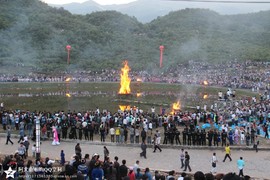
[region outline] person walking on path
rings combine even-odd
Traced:
[[[190,165],[189,166],[190,161],[190,157],[187,151],[185,151],[185,160],[184,165],[185,163],[185,169],[182,171],[186,171],[187,169],[188,168],[190,172],[192,171]]]
[[[156,151],[157,148],[160,152],[162,151],[158,143],[157,135],[154,135],[153,141],[154,145],[154,149],[153,153],[157,152]]]
[[[181,169],[184,168],[184,162],[185,158],[184,149],[181,149],[180,157],[181,165]]]
[[[229,144],[227,144],[225,148],[225,156],[223,161],[224,163],[227,158],[227,156],[230,160],[231,161],[232,161],[231,156],[231,152]]]
[[[214,174],[216,173],[216,166],[218,161],[216,155],[216,153],[213,153],[212,160],[211,158],[212,170],[210,171],[213,175]]]
[[[11,141],[10,136],[11,138],[11,131],[9,125],[7,128],[7,135],[6,144],[7,146],[9,141],[12,145],[15,144]]]
[[[141,158],[142,156],[146,159],[147,158],[146,155],[147,144],[146,146],[145,142],[144,140],[141,144],[142,153],[141,151],[140,156]]]
[[[237,162],[237,165],[239,170],[239,174],[240,178],[241,176],[244,177],[243,171],[244,165],[245,167],[245,162],[241,156],[240,158]]]
[[[24,139],[24,129],[25,128],[21,127],[19,129],[19,134],[20,138],[19,138],[18,142],[19,144],[22,140],[23,143]]]
[[[106,158],[109,157],[109,151],[106,146],[103,147],[104,155],[104,162]]]

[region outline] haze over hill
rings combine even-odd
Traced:
[[[155,19],[149,23],[143,24],[135,18],[116,11],[102,11],[84,15],[75,15],[61,8],[54,8],[37,0],[14,0],[10,1],[0,0],[1,4],[0,9],[0,73],[27,73],[31,72],[40,73],[58,73],[62,71],[73,70],[99,71],[105,68],[118,69],[123,60],[127,59],[133,70],[161,71],[159,67],[159,46],[164,44],[164,66],[163,71],[178,64],[185,63],[191,60],[225,63],[232,60],[270,61],[270,11],[241,15],[221,15],[211,10],[199,9],[187,9],[176,11]],[[71,45],[71,63],[67,66],[67,56],[66,45]]]
[[[51,6],[58,7],[62,7],[72,13],[77,14],[88,14],[97,11],[111,10],[115,10],[127,15],[136,17],[139,21],[144,23],[149,22],[156,18],[160,16],[164,16],[170,12],[187,8],[195,8],[208,9],[213,10],[221,14],[227,15],[236,14],[241,14],[253,12],[258,12],[264,10],[270,10],[270,3],[257,3],[259,4],[253,3],[223,3],[201,2],[190,2],[180,1],[158,0],[139,0],[127,4],[115,5],[100,5],[93,1],[90,0],[83,3],[73,3],[60,5],[56,5],[50,4]],[[259,2],[263,2],[263,0]]]

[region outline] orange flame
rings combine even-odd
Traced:
[[[203,81],[203,83],[206,87],[208,85],[208,81],[204,80],[206,81]]]
[[[203,97],[203,99],[207,99],[208,98],[208,94],[204,94]]]
[[[128,106],[123,105],[119,105],[119,109],[122,111],[129,110],[132,108],[128,105]]]
[[[142,93],[137,93],[136,96],[138,97],[142,97]]]
[[[124,66],[125,67],[121,68],[121,72],[120,77],[121,75],[121,80],[120,85],[121,85],[120,89],[118,93],[121,94],[129,94],[131,93],[130,86],[131,79],[129,78],[128,74],[130,70],[129,66],[128,65],[128,61],[124,61]]]
[[[65,80],[67,82],[68,82],[72,79],[70,77]]]
[[[172,112],[169,114],[174,114],[175,112],[180,110],[181,109],[181,105],[179,100],[178,102],[174,103],[173,102],[172,108]]]
[[[180,101],[179,101],[175,103],[173,103],[173,108],[172,106],[173,110],[180,110],[181,108]]]
[[[66,93],[66,97],[70,97],[72,96],[68,93]]]
[[[142,79],[141,78],[137,78],[137,82],[142,82]]]

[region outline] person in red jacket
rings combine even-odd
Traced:
[[[128,176],[130,180],[135,180],[136,179],[135,176],[135,172],[133,171],[133,167],[129,167],[129,171]]]

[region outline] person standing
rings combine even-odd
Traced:
[[[136,160],[136,162],[133,167],[133,170],[136,174],[138,167],[139,169],[139,162],[140,164],[139,160]]]
[[[225,148],[225,156],[223,161],[224,163],[227,158],[227,156],[230,160],[231,161],[232,161],[231,157],[231,153],[229,144],[227,144]]]
[[[128,132],[127,127],[124,127],[124,142],[126,145],[128,137]]]
[[[24,147],[23,142],[21,142],[19,147],[18,148],[18,154],[23,160],[25,158],[25,154],[26,150],[25,145]]]
[[[101,142],[105,142],[105,125],[102,123],[104,122],[102,122],[99,129],[101,140]]]
[[[175,141],[177,146],[178,144],[181,145],[180,136],[180,131],[177,129],[176,128],[175,135]]]
[[[184,162],[185,158],[184,149],[181,149],[180,157],[181,165],[181,169],[184,168]]]
[[[91,179],[100,180],[104,179],[104,172],[102,168],[101,169],[101,165],[100,161],[96,161],[94,165],[94,167],[91,173]]]
[[[135,143],[137,143],[138,145],[139,141],[140,132],[137,126],[135,129]]]
[[[142,153],[141,151],[140,156],[141,158],[142,156],[146,159],[147,158],[146,155],[147,144],[146,146],[145,142],[144,140],[141,144]]]
[[[80,145],[80,143],[77,143],[75,147],[75,153],[79,158],[80,160],[82,157],[82,152],[81,154],[82,151]]]
[[[245,137],[246,141],[246,146],[249,146],[250,145],[250,141],[251,137],[249,132],[247,132]]]
[[[126,165],[126,160],[124,160],[126,159],[122,160],[122,164],[123,165],[119,166],[119,178],[122,179],[127,176],[128,172],[128,167]]]
[[[88,127],[89,137],[90,141],[93,141],[94,131],[94,123],[90,123],[92,124],[88,124],[87,129]]]
[[[168,139],[168,135],[169,133],[167,132],[170,132],[166,129],[164,132],[164,137],[163,144],[167,144]]]
[[[120,143],[120,124],[116,129],[115,131],[116,139],[116,143]]]
[[[123,143],[124,141],[124,129],[122,125],[120,128],[120,143]]]
[[[135,129],[133,125],[132,125],[129,130],[130,132],[130,143],[134,144],[132,143],[134,143]],[[136,171],[135,172],[136,174]]]
[[[243,171],[244,165],[245,167],[245,162],[241,156],[240,158],[237,162],[237,164],[239,171],[239,176],[245,177],[244,176]]]
[[[111,142],[115,142],[115,131],[114,127],[112,127],[110,128]]]
[[[187,128],[184,128],[183,133],[182,131],[183,144],[184,145],[188,144],[187,143],[186,139],[187,135]]]
[[[60,157],[61,161],[60,159],[60,163],[63,167],[65,163],[65,155],[64,150],[61,150]]]
[[[215,154],[214,152],[211,160],[212,166],[212,170],[210,172],[213,174],[217,173],[216,172],[216,166],[218,161],[216,156],[216,152]]]
[[[142,141],[143,143],[146,139],[147,134],[146,133],[145,129],[142,129],[141,134]]]
[[[118,157],[116,155],[114,158],[113,166],[116,170],[116,178],[119,179],[120,178],[119,169],[120,165],[118,161]]]
[[[10,138],[11,136],[11,131],[9,125],[7,128],[7,135],[6,144],[7,146],[9,141],[13,146],[13,143]]]
[[[187,138],[188,136],[187,141],[187,143],[190,147],[191,145],[191,138],[192,134],[191,129],[188,129],[187,132]]]
[[[145,170],[145,174],[144,174],[147,178],[144,179],[150,180],[154,179],[152,177],[152,175],[149,168],[147,167]]]
[[[78,125],[78,128],[79,140],[82,140],[83,131],[83,127],[81,123]],[[58,129],[57,128],[57,130],[58,130]]]
[[[254,145],[253,146],[256,151],[257,152],[258,152],[259,140],[257,140],[257,134],[254,139]]]
[[[185,169],[182,171],[186,171],[187,169],[188,168],[190,172],[192,171],[190,165],[189,166],[190,161],[190,157],[187,151],[185,151],[185,160],[184,165],[185,163]]]
[[[62,138],[65,139],[67,138],[68,124],[65,119],[64,122],[62,124]]]
[[[222,144],[221,144],[223,148],[223,144],[224,146],[226,144],[227,134],[223,128],[221,135],[221,138]]]
[[[127,176],[128,176],[130,180],[135,180],[136,178],[135,177],[135,173],[132,166],[131,168],[130,166],[129,171]]]

